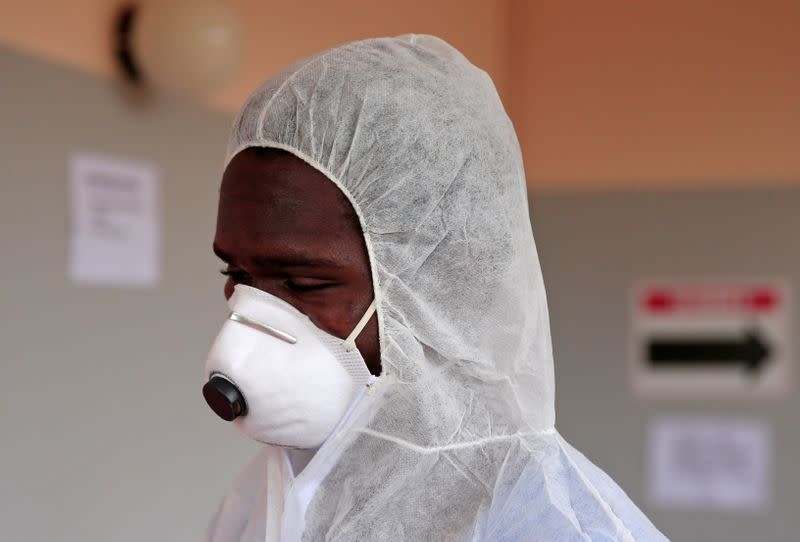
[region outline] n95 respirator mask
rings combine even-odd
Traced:
[[[308,317],[286,302],[266,292],[244,285],[237,285],[228,303],[231,312],[210,350],[204,373],[207,382],[203,388],[203,395],[213,411],[226,421],[231,421],[246,435],[262,443],[295,448],[314,448],[320,446],[334,430],[359,391],[370,382],[371,376],[361,355],[355,345],[355,340],[375,311],[374,301],[349,337],[344,340],[319,329]]]

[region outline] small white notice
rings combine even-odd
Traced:
[[[160,247],[159,192],[157,169],[151,164],[124,160],[89,154],[80,154],[72,157],[70,163],[71,205],[71,228],[69,274],[72,280],[84,284],[149,286],[158,282],[160,271]]]
[[[769,508],[771,497],[772,436],[768,426],[758,421],[749,419],[679,418],[657,418],[650,426],[648,438],[649,472],[649,495],[652,503],[663,507],[684,508],[704,508],[724,510],[759,511]]]

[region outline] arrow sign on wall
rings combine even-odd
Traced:
[[[770,354],[770,348],[761,338],[756,330],[752,330],[739,337],[715,338],[663,337],[652,339],[648,345],[649,363],[655,368],[694,368],[723,367],[741,367],[749,372],[758,372],[768,361]]]

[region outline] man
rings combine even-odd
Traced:
[[[523,169],[517,139],[488,76],[443,41],[427,35],[355,42],[324,52],[292,66],[251,95],[234,124],[221,190],[215,250],[224,261],[232,315],[210,357],[206,398],[215,410],[266,445],[234,485],[208,531],[209,541],[272,540],[665,540],[613,481],[567,444],[554,429],[553,364],[544,287],[530,225]],[[294,353],[318,335],[332,353],[316,365]],[[315,424],[329,411],[336,411],[335,424]]]

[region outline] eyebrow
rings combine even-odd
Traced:
[[[329,267],[338,268],[342,267],[341,262],[325,257],[315,255],[311,253],[297,252],[291,252],[278,255],[266,256],[256,256],[251,259],[256,266],[289,268],[296,267]],[[217,245],[213,244],[213,252],[224,262],[230,264],[234,263],[234,258]]]

